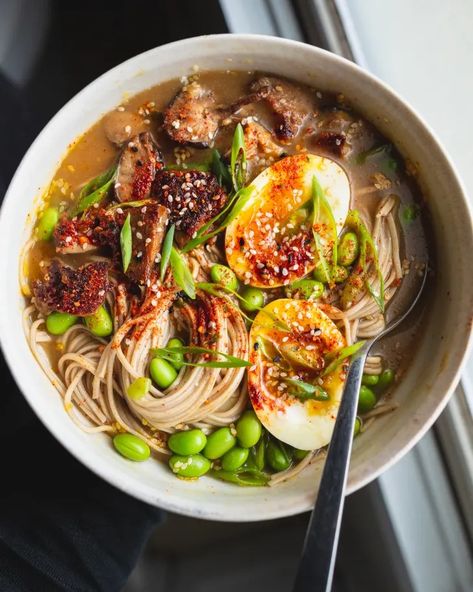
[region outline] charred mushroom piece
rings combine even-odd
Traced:
[[[336,109],[320,115],[313,138],[314,145],[323,151],[334,155],[340,158],[346,158],[351,152],[353,148],[353,144],[357,142],[357,137],[361,135],[365,137],[368,132],[362,122],[358,122],[350,113],[340,109]],[[360,134],[361,130],[364,133]]]
[[[137,115],[128,111],[121,111],[115,110],[108,114],[104,119],[104,132],[109,141],[119,146],[121,146],[139,133],[140,129],[143,129],[142,119]]]
[[[162,158],[149,132],[143,132],[127,143],[123,150],[119,161],[115,186],[115,193],[118,200],[123,202],[147,199],[157,170],[163,167]]]
[[[130,213],[130,219],[132,234],[132,255],[130,264],[127,270],[126,275],[133,281],[143,286],[151,276],[152,271],[157,262],[157,257],[159,253],[168,221],[168,209],[162,205],[155,202],[151,202],[141,207],[127,209],[127,213]]]
[[[211,143],[217,132],[223,113],[216,106],[213,92],[204,88],[195,81],[182,88],[165,111],[164,118],[164,128],[171,139],[181,144],[192,144],[206,147]]]
[[[299,132],[306,119],[314,112],[314,102],[309,92],[291,83],[277,78],[269,77],[263,77],[252,83],[250,89],[259,100],[263,100],[267,102],[274,113],[277,119],[275,132],[280,141],[285,142],[291,141]]]
[[[253,177],[264,168],[271,165],[284,154],[284,149],[273,141],[272,134],[266,128],[255,122],[251,121],[243,125],[246,151],[247,165],[247,172],[250,177]]]
[[[107,247],[114,251],[118,249],[121,224],[118,218],[116,210],[106,210],[102,208],[91,208],[81,217],[75,217],[70,220],[67,216],[63,216],[56,226],[54,233],[54,238],[57,252],[61,254],[77,254],[93,250],[102,247]]]
[[[46,270],[43,280],[37,280],[33,286],[33,292],[35,297],[36,305],[41,312],[46,313],[53,311],[63,312],[81,316],[93,314],[103,302],[109,288],[108,271],[108,264],[104,262],[94,262],[75,269],[62,264],[59,260],[53,259]]]
[[[176,229],[181,231],[191,238],[199,228],[219,213],[223,208],[227,200],[227,196],[224,190],[218,183],[216,177],[213,173],[191,170],[180,171],[176,170],[163,170],[158,172],[153,187],[153,196],[161,203],[170,209],[170,223],[176,225]]]

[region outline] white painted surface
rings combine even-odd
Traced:
[[[438,135],[451,156],[466,186],[469,199],[473,204],[473,118],[470,113],[473,102],[473,0],[403,0],[389,1],[369,0],[336,0],[344,20],[351,44],[356,50],[357,61],[392,86],[419,111]],[[473,357],[466,367],[464,383],[470,405],[473,410]]]

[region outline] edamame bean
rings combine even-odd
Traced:
[[[196,454],[202,451],[207,442],[206,436],[201,429],[193,429],[185,431],[177,432],[170,436],[167,443],[171,451],[179,455],[187,456]]]
[[[249,448],[257,444],[260,439],[262,432],[262,427],[261,423],[253,410],[247,410],[242,415],[237,422],[236,427],[238,443],[245,448]]]
[[[151,359],[149,370],[153,382],[161,389],[167,389],[175,380],[177,376],[177,372],[173,365],[168,361],[158,357]]]
[[[93,314],[85,317],[84,320],[86,325],[93,334],[99,337],[106,337],[112,334],[113,330],[113,324],[112,319],[107,309],[104,305],[101,305]]]
[[[362,380],[362,384],[368,386],[373,386],[377,385],[379,380],[379,375],[363,374]]]
[[[78,321],[78,317],[72,314],[54,311],[47,316],[46,321],[46,327],[48,332],[53,335],[62,335],[72,326]]]
[[[150,454],[150,449],[147,443],[140,438],[130,433],[122,433],[114,436],[113,440],[113,444],[115,448],[121,455],[130,460],[137,462],[142,462],[149,458]]]
[[[378,382],[376,386],[379,391],[381,392],[385,390],[393,383],[394,379],[394,372],[392,369],[386,368],[382,373],[379,377],[379,378]]]
[[[375,406],[376,402],[376,396],[372,390],[368,386],[362,385],[360,389],[358,404],[358,412],[362,414],[367,412],[371,410]]]
[[[300,461],[301,460],[305,458],[309,452],[310,451],[298,449],[294,449],[293,451],[293,455],[295,459]]]
[[[207,442],[205,447],[203,450],[203,454],[207,459],[213,460],[222,457],[227,452],[234,447],[236,443],[236,439],[232,434],[229,427],[223,427],[218,429],[207,437]]]
[[[227,471],[234,471],[242,466],[247,461],[249,454],[248,448],[243,448],[236,446],[223,455],[222,461],[222,468]]]
[[[337,265],[333,267],[332,274],[332,280],[336,283],[341,283],[345,281],[348,277],[348,271],[346,267],[343,267],[339,265]]]
[[[236,291],[239,287],[239,283],[237,278],[234,272],[228,267],[224,265],[218,264],[214,264],[210,270],[210,275],[212,282],[219,284],[226,288]]]
[[[330,269],[331,268],[322,266],[320,262],[316,265],[316,266],[313,273],[313,276],[315,280],[321,282],[322,284],[329,283],[331,280],[329,273],[330,275]]]
[[[169,460],[169,465],[171,469],[177,476],[185,478],[196,478],[200,477],[209,471],[211,464],[209,460],[200,454],[183,456],[181,455],[173,455]]]
[[[265,464],[266,442],[266,438],[264,434],[260,439],[259,443],[252,450],[252,458],[254,463],[256,467],[259,471],[263,471]]]
[[[251,312],[255,311],[264,306],[264,296],[262,290],[255,288],[251,287],[247,287],[243,289],[241,295],[244,299],[241,303],[242,308],[247,311]]]
[[[266,451],[266,459],[271,468],[278,472],[282,471],[290,467],[291,462],[291,458],[285,445],[281,442],[271,439],[268,443]]]
[[[347,266],[351,265],[355,261],[358,256],[359,252],[359,242],[356,233],[349,231],[344,234],[338,246],[337,259],[338,264],[343,266]]]
[[[148,393],[151,386],[151,380],[146,377],[139,377],[132,382],[127,389],[127,395],[130,399],[137,400],[141,399]]]
[[[360,433],[361,427],[361,418],[357,417],[355,418],[354,431],[353,437],[355,437]]]
[[[291,298],[298,296],[304,299],[315,299],[320,298],[323,294],[324,290],[324,286],[322,282],[314,280],[308,279],[302,279],[293,283],[286,288],[286,295]]]
[[[39,219],[37,225],[36,230],[38,239],[43,240],[51,240],[54,230],[59,218],[59,213],[57,208],[53,207],[49,207],[44,210]]]
[[[180,370],[183,366],[184,358],[184,353],[173,353],[168,356],[172,358],[171,364],[176,370]],[[169,340],[169,341],[166,347],[170,348],[175,347],[181,347],[185,344],[178,338],[173,338]]]

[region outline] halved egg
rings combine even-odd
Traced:
[[[250,360],[252,364],[248,371],[248,392],[253,407],[260,420],[267,430],[281,441],[303,450],[313,450],[327,445],[330,441],[339,407],[346,375],[343,365],[325,376],[323,372],[329,358],[346,345],[345,338],[330,318],[311,300],[279,299],[270,303],[257,314],[250,330]]]
[[[314,249],[313,228],[317,232],[322,247],[327,254],[333,246],[333,227],[315,220],[311,210],[312,187],[314,175],[331,207],[338,235],[341,231],[350,206],[350,184],[346,173],[337,163],[329,158],[307,153],[300,153],[282,159],[266,169],[252,181],[250,197],[238,215],[229,225],[226,230],[225,245],[228,264],[244,283],[263,288],[270,288],[288,284],[308,274],[315,266],[317,259]]]

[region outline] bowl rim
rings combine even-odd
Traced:
[[[344,58],[323,49],[300,42],[272,36],[253,34],[226,34],[205,35],[184,39],[153,48],[132,57],[107,71],[91,82],[69,100],[48,122],[37,136],[23,157],[6,191],[0,211],[0,249],[7,246],[2,230],[8,223],[8,211],[6,206],[12,201],[16,188],[28,161],[45,134],[57,125],[57,121],[86,94],[90,93],[108,79],[110,83],[120,70],[136,61],[175,48],[189,48],[210,41],[255,41],[268,47],[268,52],[275,45],[294,51],[300,50],[311,51],[315,58],[320,56],[334,68],[341,66],[350,70],[352,75],[368,81],[390,95],[407,110],[411,119],[422,128],[443,159],[449,174],[457,185],[457,195],[469,217],[470,235],[473,236],[473,212],[463,184],[447,152],[431,128],[410,104],[387,84],[366,70]],[[265,512],[262,516],[246,515],[228,515],[206,512],[197,515],[190,505],[173,503],[166,499],[166,493],[152,496],[133,483],[125,483],[113,468],[97,464],[92,458],[83,455],[51,424],[47,413],[28,385],[23,373],[26,365],[16,356],[9,333],[8,320],[5,292],[1,291],[0,308],[0,345],[11,372],[21,392],[36,415],[52,435],[81,463],[119,489],[143,501],[173,512],[194,517],[228,521],[247,521],[277,518],[296,514],[311,509],[302,499],[297,506],[272,508],[268,503]],[[460,346],[462,351],[461,358],[456,360],[456,368],[450,379],[449,386],[442,395],[436,398],[435,406],[419,426],[418,430],[391,457],[347,487],[347,493],[352,493],[376,478],[403,457],[423,436],[432,425],[445,407],[460,378],[461,373],[473,343],[473,335],[470,328],[468,336],[462,338]]]

